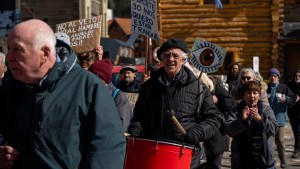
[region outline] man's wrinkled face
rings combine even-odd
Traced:
[[[296,73],[294,77],[294,79],[296,83],[300,83],[300,73]]]
[[[269,78],[269,81],[272,83],[278,83],[279,81],[279,77],[275,74],[271,74]]]
[[[123,80],[128,83],[132,82],[135,78],[136,76],[137,75],[133,72],[129,70],[125,70],[124,72],[123,70],[122,77],[123,75]]]
[[[5,64],[4,63],[3,64],[4,60],[1,56],[0,59],[0,78],[3,76],[6,71],[6,69],[7,69]]]
[[[231,69],[231,74],[233,77],[237,77],[239,73],[239,69],[238,65],[233,65]]]
[[[9,34],[7,43],[8,45],[8,52],[6,58],[7,61],[12,74],[14,77],[16,79],[26,83],[34,83],[35,79],[37,75],[41,70],[41,66],[43,53],[40,49],[36,49],[33,45],[33,40],[29,37],[21,33],[17,30],[18,31],[15,30]]]
[[[185,62],[185,58],[182,57],[183,53],[184,52],[180,49],[176,48],[171,48],[162,53],[161,57],[164,65],[164,69],[166,73],[169,77],[174,77],[178,74],[182,67],[182,66]]]

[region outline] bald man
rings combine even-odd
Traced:
[[[98,77],[89,72],[82,69],[76,62],[76,55],[70,50],[64,54],[68,56],[57,56],[55,50],[56,39],[54,34],[50,27],[45,23],[39,20],[28,20],[17,25],[12,29],[8,36],[8,53],[6,58],[12,74],[0,88],[0,169],[35,169],[82,168],[86,169],[93,168],[103,168],[122,169],[125,149],[125,139],[122,126],[118,116],[118,112],[112,98],[101,81],[99,81]]]

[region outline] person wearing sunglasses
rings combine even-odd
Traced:
[[[242,68],[238,76],[238,84],[235,89],[233,89],[231,93],[232,95],[235,99],[237,103],[241,101],[243,96],[241,95],[239,90],[240,90],[243,84],[248,81],[255,81],[253,80],[259,81],[262,85],[263,81],[262,78],[258,78],[252,68]],[[263,87],[261,93],[260,98],[263,104],[269,106],[269,104],[266,89],[267,91],[267,86]]]
[[[295,141],[294,144],[294,151],[292,157],[293,158],[300,158],[300,103],[299,99],[300,93],[300,70],[296,70],[294,73],[294,76],[292,81],[288,83],[288,86],[296,96],[296,104],[288,109],[288,115],[293,132]]]
[[[88,69],[95,61],[100,60],[102,59],[103,53],[103,47],[101,45],[97,45],[94,49],[95,50],[91,51],[79,54],[78,54],[77,58],[78,56],[79,63],[82,68],[88,70]]]
[[[242,100],[238,105],[233,113],[226,114],[225,121],[225,129],[227,134],[233,138],[232,146],[237,148],[235,153],[238,157],[238,168],[245,169],[275,169],[275,159],[274,137],[278,127],[275,116],[271,108],[263,104],[260,99],[261,89],[261,84],[257,81],[246,81],[242,86],[240,92],[243,96]],[[235,156],[230,156],[232,161]]]
[[[287,107],[293,106],[295,104],[296,98],[292,91],[288,88],[288,86],[279,82],[280,77],[280,73],[278,69],[276,68],[270,68],[268,72],[269,83],[267,92],[270,105],[274,112],[279,126],[279,129],[275,136],[275,142],[277,146],[278,155],[280,160],[280,167],[282,168],[286,168],[287,164],[285,158],[285,147],[284,142],[285,126],[287,123]]]

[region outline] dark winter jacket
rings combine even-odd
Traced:
[[[29,85],[16,80],[11,75],[0,88],[0,133],[4,136],[5,142],[17,149],[22,153],[15,163],[13,169],[65,169],[69,168],[76,169],[82,168],[83,169],[107,168],[122,169],[123,165],[125,146],[125,140],[122,126],[118,116],[118,112],[110,94],[98,77],[89,72],[82,69],[76,62],[76,58],[75,54],[69,51],[67,56],[60,56],[61,61],[56,63],[43,81],[38,85]]]
[[[128,127],[130,123],[131,117],[132,119],[133,113],[131,107],[131,106],[125,93],[120,90],[119,90],[116,95],[114,99],[116,105],[118,109],[120,118],[122,122],[123,126],[123,127],[126,133]],[[110,82],[107,86],[108,92],[109,90],[111,94],[111,96],[116,89],[117,91],[117,88],[111,83]]]
[[[287,121],[287,116],[286,118],[287,112],[287,107],[290,107],[294,105],[295,103],[295,96],[291,90],[286,86],[288,85],[277,83],[271,83],[269,84],[268,85],[268,91],[267,89],[269,104],[270,102],[270,106],[274,112],[278,123],[278,125],[282,127],[286,125]],[[285,98],[285,102],[283,103],[280,102],[280,97],[284,97]],[[274,89],[274,95],[272,95],[272,89]]]
[[[199,81],[187,67],[183,66],[178,74],[170,85],[166,85],[165,73],[163,67],[153,72],[150,79],[143,83],[139,96],[134,109],[133,120],[131,121],[140,123],[142,128],[144,137],[152,139],[162,139],[178,141],[182,141],[180,132],[167,113],[168,110],[173,109],[174,111],[174,115],[178,120],[186,131],[192,130],[200,139],[200,141],[210,138],[218,131],[222,118],[217,108],[213,102],[211,93],[209,91],[203,84],[203,91],[200,90],[199,85]],[[202,92],[204,98],[201,107],[200,122],[197,121],[196,112],[198,104],[199,96],[201,92]]]
[[[228,90],[230,94],[234,88],[235,89],[237,86],[238,88],[238,82],[239,84],[238,77],[232,77],[228,75],[227,78],[226,82],[228,85]]]
[[[220,128],[220,129],[213,137],[209,139],[204,141],[205,153],[205,154],[210,156],[215,155],[221,154],[222,153],[226,150],[228,146],[228,142],[223,122]],[[224,116],[229,113],[231,113],[234,109],[235,102],[233,98],[227,90],[219,83],[218,82],[215,86],[214,94],[218,99],[217,107]]]
[[[296,122],[300,123],[300,101],[296,102],[294,106],[288,108],[288,112],[290,120],[292,120]],[[297,82],[293,81],[289,83],[288,86],[294,94],[294,95],[298,95],[300,98],[300,83],[295,83]]]
[[[253,164],[257,164],[253,162],[253,140],[255,132],[261,134],[260,137],[265,137],[264,143],[262,139],[260,143],[255,145],[262,145],[261,152],[263,159],[265,163],[262,168],[266,168],[273,165],[275,161],[274,160],[275,153],[274,144],[274,136],[278,129],[278,125],[276,121],[275,115],[270,107],[265,105],[260,101],[258,103],[258,111],[262,118],[261,122],[257,122],[252,119],[245,121],[242,118],[242,112],[246,104],[243,100],[238,106],[235,112],[227,114],[225,124],[226,130],[229,136],[233,137],[232,145],[231,145],[235,152],[239,154],[239,160],[241,167],[239,167],[245,169],[249,168]]]
[[[128,86],[125,81],[122,80],[119,84],[116,85],[117,89],[118,88],[124,92],[135,93],[139,93],[141,86],[141,82],[139,81],[135,78]]]

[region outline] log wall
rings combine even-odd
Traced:
[[[252,67],[252,56],[260,56],[260,72],[265,77],[269,68],[273,67],[277,67],[282,70],[282,63],[280,59],[278,40],[279,35],[282,30],[283,10],[284,5],[283,0],[231,0],[229,4],[223,4],[223,9],[216,9],[214,4],[209,4],[199,5],[199,0],[160,0],[158,5],[159,27],[161,39],[164,41],[172,37],[183,38],[191,48],[196,37],[216,44],[226,48],[228,52],[237,52],[238,56],[234,61],[238,61],[244,67]]]

